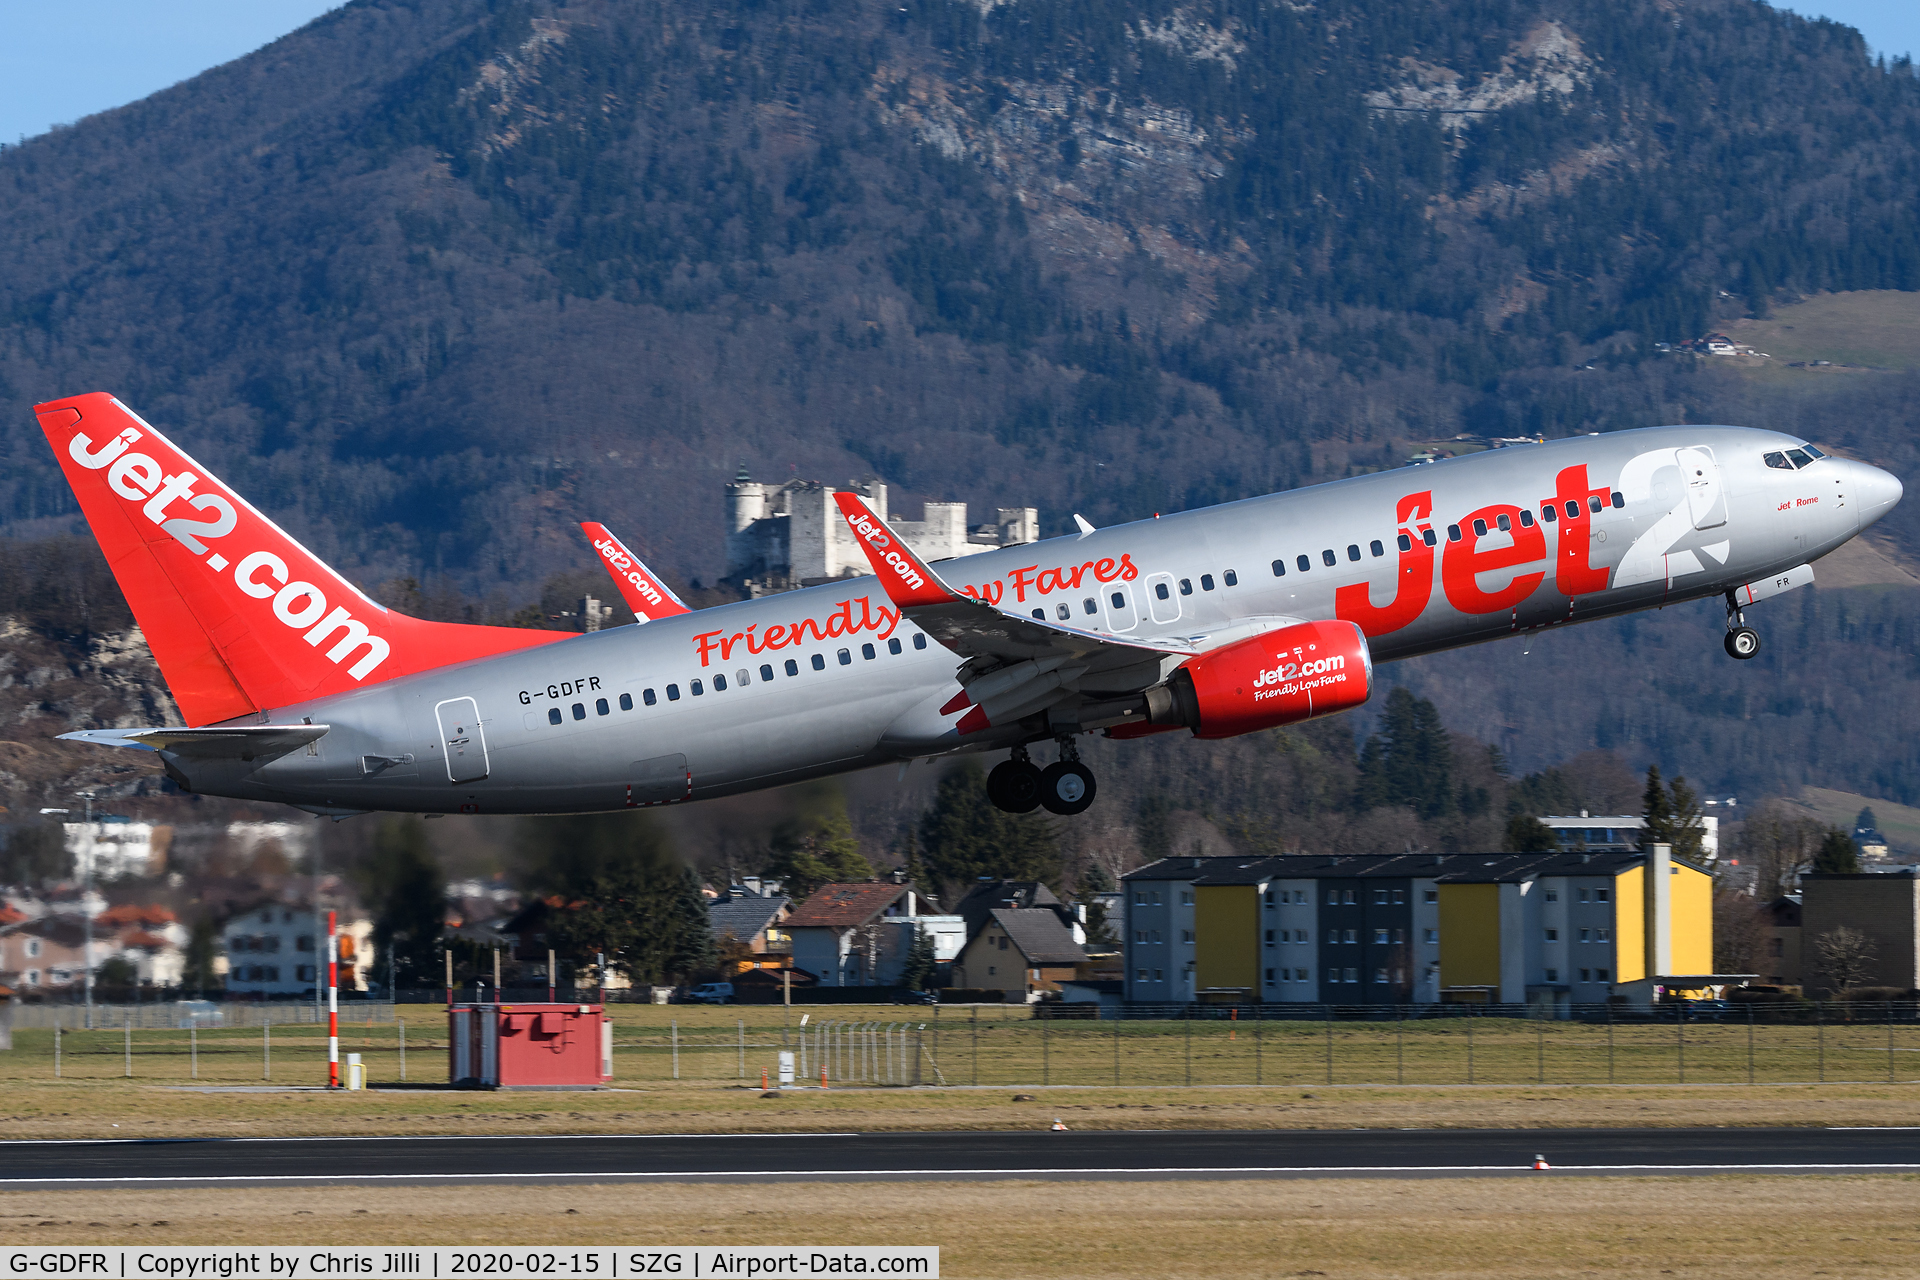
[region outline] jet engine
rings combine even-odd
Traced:
[[[1225,646],[1182,664],[1164,685],[1148,692],[1149,717],[1154,727],[1184,725],[1202,739],[1226,738],[1347,710],[1363,704],[1371,694],[1372,662],[1364,633],[1352,622],[1332,620],[1291,625]]]

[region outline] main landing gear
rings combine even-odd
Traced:
[[[1758,632],[1745,625],[1743,613],[1730,593],[1727,599],[1727,613],[1728,629],[1724,641],[1725,651],[1733,658],[1744,660],[1753,658],[1760,651],[1761,639]]]
[[[989,772],[986,783],[989,798],[999,809],[1023,814],[1041,806],[1052,813],[1067,816],[1083,813],[1093,802],[1097,790],[1094,775],[1078,760],[1077,748],[1070,737],[1059,738],[1061,759],[1043,769],[1034,764],[1025,746],[1016,747],[1010,758]]]

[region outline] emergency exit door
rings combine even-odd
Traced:
[[[450,782],[457,784],[484,779],[489,773],[488,758],[476,701],[469,696],[440,702],[435,709]]]

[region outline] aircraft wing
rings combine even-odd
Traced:
[[[252,759],[284,755],[326,735],[330,725],[287,725],[214,726],[201,728],[169,727],[79,731],[58,735],[59,739],[89,742],[97,745],[122,746],[207,759]]]
[[[629,549],[603,525],[596,522],[582,522],[581,527],[587,535],[623,598],[640,623],[690,612],[689,607]]]

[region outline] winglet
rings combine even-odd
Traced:
[[[686,613],[692,611],[645,564],[602,524],[595,522],[581,522],[581,527],[587,535],[626,603],[632,609],[639,623]]]
[[[948,590],[930,568],[914,554],[856,494],[837,491],[835,498],[849,526],[858,540],[892,602],[903,609],[960,602],[966,599]]]

